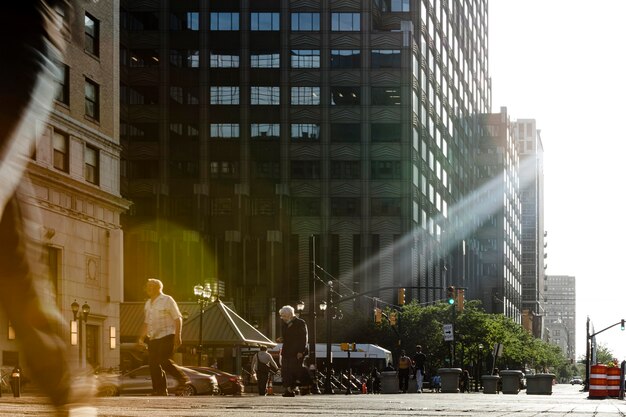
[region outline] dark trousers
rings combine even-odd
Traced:
[[[153,393],[162,395],[167,393],[167,382],[166,373],[171,375],[180,383],[185,383],[188,379],[186,375],[174,365],[172,358],[174,350],[174,335],[170,335],[157,339],[148,341],[149,355],[149,364],[153,389]]]
[[[70,398],[71,388],[70,373],[66,355],[65,339],[69,333],[65,327],[56,308],[56,304],[41,246],[37,242],[41,235],[41,223],[35,208],[18,203],[18,183],[22,192],[28,185],[20,181],[24,164],[18,162],[28,153],[29,141],[19,127],[26,126],[31,133],[37,122],[41,122],[51,107],[54,96],[52,87],[58,69],[53,62],[61,57],[49,40],[58,41],[55,46],[63,48],[59,29],[48,25],[48,18],[54,15],[48,1],[25,0],[8,4],[3,8],[2,21],[0,28],[0,51],[3,61],[0,70],[0,302],[16,333],[32,376],[57,407],[76,399]],[[24,213],[27,207],[33,213]]]
[[[288,388],[296,388],[298,378],[300,374],[300,369],[302,366],[302,359],[298,359],[295,355],[291,355],[287,356],[281,356],[281,374],[283,381],[283,387]]]
[[[262,368],[266,368],[268,367],[263,364],[258,364],[259,369],[257,371],[257,383],[259,395],[265,395],[269,376],[269,373],[267,369],[260,369]]]
[[[409,369],[399,369],[398,371],[399,385],[399,390],[403,392],[405,392],[408,390],[409,372],[410,374]]]

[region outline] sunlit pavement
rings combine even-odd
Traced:
[[[240,416],[246,417],[315,415],[320,416],[452,416],[477,417],[481,416],[550,417],[562,416],[575,417],[588,417],[626,416],[626,401],[615,399],[592,400],[587,398],[587,394],[580,391],[581,385],[554,385],[552,395],[528,395],[523,391],[516,395],[469,393],[462,394],[422,393],[370,395],[356,394],[351,395],[339,394],[331,395],[299,396],[292,398],[284,398],[280,395],[269,397],[247,394],[237,397],[229,396],[204,397],[138,397],[100,398],[96,400],[100,416],[107,417],[135,416],[150,417]],[[0,416],[53,416],[42,397],[27,396],[19,398],[10,397],[5,394],[0,400]]]

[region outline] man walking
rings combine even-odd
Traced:
[[[257,377],[258,391],[259,395],[264,396],[266,393],[266,389],[270,373],[275,373],[278,369],[278,367],[271,355],[267,351],[267,346],[261,346],[259,352],[253,356],[251,366],[252,371]]]
[[[145,338],[149,338],[148,345],[149,361],[153,390],[152,395],[168,395],[166,373],[171,375],[179,382],[175,389],[177,394],[181,394],[186,385],[189,384],[189,379],[182,371],[175,366],[171,358],[176,349],[182,344],[181,332],[182,328],[182,316],[176,303],[172,297],[163,293],[163,283],[157,279],[148,279],[145,288],[146,292],[149,297],[144,306],[145,317],[139,337],[139,344],[145,347]]]
[[[408,389],[408,385],[409,377],[412,365],[411,359],[407,356],[405,351],[402,349],[398,363],[398,373],[397,371],[399,382],[399,389],[402,393],[406,393]]]
[[[414,368],[415,369],[414,374],[414,379],[416,379],[417,387],[417,393],[422,393],[422,389],[425,372],[425,367],[426,355],[422,351],[422,347],[418,344],[416,347],[416,353],[413,358]]]
[[[285,388],[284,397],[294,397],[298,378],[300,374],[303,360],[307,353],[308,337],[308,330],[305,321],[295,316],[295,311],[292,306],[286,305],[279,310],[279,314],[282,320],[282,337],[278,338],[278,342],[283,344],[281,351],[281,373],[283,380],[283,385]]]

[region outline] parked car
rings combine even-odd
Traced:
[[[206,367],[190,366],[187,368],[209,375],[214,375],[217,379],[219,385],[220,395],[241,395],[244,391],[244,384],[241,376],[232,374],[212,367]]]
[[[101,374],[97,375],[98,385],[98,395],[103,396],[136,395],[144,395],[152,393],[152,383],[150,373],[149,366],[145,365],[123,374],[115,375],[111,375]],[[219,395],[219,385],[217,379],[214,375],[207,375],[182,366],[178,366],[187,376],[190,380],[190,383],[180,395],[186,396],[197,395]],[[171,376],[167,374],[167,384],[169,392],[173,393],[178,382]]]
[[[581,377],[579,376],[574,376],[570,381],[570,382],[572,385],[579,384],[583,384],[583,381]]]

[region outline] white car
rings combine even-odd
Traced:
[[[579,384],[583,384],[583,381],[581,377],[579,376],[574,376],[570,381],[570,382],[572,385]]]

